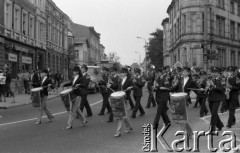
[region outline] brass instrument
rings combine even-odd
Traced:
[[[231,89],[230,90],[231,86],[229,83],[229,77],[227,77],[226,80],[226,88],[225,92],[226,98],[228,101],[230,97],[230,93]]]
[[[205,91],[205,93],[209,93],[212,89],[216,88],[216,84],[215,86],[214,81],[218,78],[215,76],[208,76],[207,79]]]

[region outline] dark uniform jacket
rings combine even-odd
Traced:
[[[237,78],[235,77],[230,77],[228,78],[228,82],[231,86],[230,93],[229,92],[230,100],[237,100],[238,102],[239,89],[239,85],[237,85]]]
[[[133,84],[132,79],[130,75],[127,75],[127,78],[123,85],[122,84],[122,79],[119,79],[118,84],[118,91],[123,91],[127,89],[129,87],[133,86]]]
[[[222,85],[221,80],[220,78],[215,78],[211,80],[213,81],[213,82],[216,87],[213,88],[208,91],[208,99],[209,103],[211,101],[221,101],[225,98],[224,91],[225,93],[225,89]]]
[[[88,87],[91,80],[90,76],[88,75],[90,74],[85,73],[82,78],[82,83],[80,87],[82,88],[80,88],[82,95],[87,95],[89,91],[88,92]]]
[[[158,77],[156,79],[156,83],[157,81],[158,85],[159,86],[155,87],[156,95],[156,100],[158,101],[165,100],[165,101],[169,99],[169,93],[173,90],[172,87],[172,81],[171,77],[167,75],[162,75],[164,76]],[[159,89],[162,87],[169,88],[167,89]]]
[[[34,73],[31,79],[32,87],[34,88],[42,86],[41,85],[41,80],[38,73],[36,73],[38,72]]]
[[[103,74],[102,76],[102,80],[100,80],[100,82],[98,84],[100,88],[100,93],[103,94],[108,94],[107,84],[108,82],[108,75]]]
[[[44,81],[45,82],[41,82],[41,87],[43,87],[43,90],[40,91],[41,97],[48,96],[48,85],[51,84],[52,85],[52,83],[51,78],[50,80],[48,76]],[[53,89],[53,86],[51,86],[52,87]]]
[[[133,82],[133,96],[140,97],[142,97],[143,93],[142,90],[143,86],[144,88],[145,82],[143,82],[143,78],[140,76],[136,78],[135,77],[136,82]]]
[[[74,76],[73,79],[68,83],[64,84],[64,87],[72,86],[72,88],[75,88],[77,89],[74,89],[74,91],[73,91],[76,96],[81,96],[81,92],[80,87],[82,83],[82,77],[79,76],[77,80],[73,83],[74,79]],[[80,84],[78,85],[80,85],[79,88],[77,88],[76,87],[76,85]]]
[[[148,80],[147,86],[148,90],[152,90],[152,88],[154,83],[155,77],[155,73],[153,72],[149,72],[149,73],[147,77],[147,82]]]

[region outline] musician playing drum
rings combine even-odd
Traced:
[[[117,86],[119,91],[128,91],[132,89],[133,85],[132,79],[129,73],[129,68],[126,66],[125,66],[122,68],[123,76],[121,79],[119,79]],[[118,126],[116,132],[115,137],[120,137],[121,135],[121,131],[123,126],[123,122],[124,123],[127,129],[125,132],[128,133],[132,131],[133,130],[132,126],[129,121],[127,117],[127,114],[126,116],[120,117],[118,121]],[[108,87],[114,86],[116,85],[108,85]]]
[[[41,80],[40,85],[43,89],[40,91],[41,99],[39,110],[39,113],[37,122],[35,123],[36,125],[41,124],[41,120],[43,112],[43,110],[46,114],[49,120],[50,123],[54,117],[49,111],[47,108],[46,101],[47,101],[48,93],[48,87],[54,88],[53,87],[52,82],[48,77],[48,70],[43,70],[41,73],[42,82]]]
[[[75,118],[77,114],[78,116],[81,120],[81,126],[84,126],[84,123],[87,123],[87,121],[85,117],[81,111],[80,108],[81,92],[82,91],[78,88],[81,87],[82,81],[82,74],[80,68],[77,66],[75,66],[72,71],[73,71],[73,75],[74,77],[72,81],[71,79],[71,82],[63,84],[60,86],[65,87],[72,86],[74,91],[73,92],[74,96],[75,95],[72,100],[72,107],[70,104],[70,113],[68,121],[68,126],[64,128],[65,130],[72,129],[74,118]]]

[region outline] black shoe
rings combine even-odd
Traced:
[[[100,116],[101,116],[105,115],[102,113],[97,114]]]
[[[136,118],[136,116],[134,115],[132,115],[131,118]]]
[[[156,107],[156,105],[151,106],[154,107]]]
[[[86,117],[91,117],[92,115],[93,114],[90,114],[86,115]]]
[[[108,123],[113,122],[113,120],[109,120],[107,121]]]
[[[204,111],[206,112],[203,114],[207,115],[208,113],[208,111]]]
[[[204,115],[202,114],[200,114],[201,119]]]
[[[145,114],[146,113],[142,113],[141,115],[140,113],[140,116],[144,116]]]

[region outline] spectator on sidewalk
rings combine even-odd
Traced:
[[[24,83],[24,79],[23,75],[22,70],[20,70],[17,77],[18,87],[18,94],[22,94],[22,91]]]
[[[23,82],[24,80],[24,86],[25,94],[28,94],[29,92],[29,81],[30,75],[28,71],[26,69],[23,74],[23,80],[24,78]]]
[[[15,103],[15,99],[14,92],[12,92],[12,90],[10,86],[11,85],[12,77],[11,73],[10,72],[9,68],[7,68],[3,71],[5,71],[4,74],[6,77],[6,82],[5,87],[6,95],[8,96],[9,93],[10,95],[13,99],[12,103]]]
[[[2,95],[4,99],[3,101],[6,102],[5,94],[6,94],[5,86],[6,82],[6,76],[5,78],[4,73],[1,69],[0,72],[0,102],[2,102]]]

